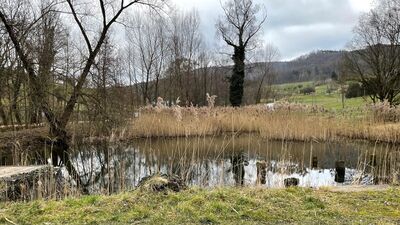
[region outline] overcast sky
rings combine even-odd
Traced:
[[[282,61],[292,59],[315,50],[334,50],[343,49],[352,37],[352,30],[358,21],[359,15],[371,9],[373,0],[255,0],[266,6],[268,17],[263,29],[262,37],[266,43],[271,43],[279,49]],[[215,41],[215,21],[222,12],[220,8],[220,0],[171,0],[171,2],[180,8],[189,10],[195,8],[198,10],[201,18],[201,27],[203,35],[207,34],[206,39],[210,45]]]

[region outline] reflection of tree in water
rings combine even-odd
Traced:
[[[224,176],[232,172],[235,184],[239,186],[245,184],[245,167],[250,159],[255,161],[255,165],[251,165],[249,172],[251,177],[256,176],[258,185],[275,185],[273,177],[296,173],[305,176],[308,172],[306,167],[310,159],[310,152],[298,151],[291,151],[293,158],[287,153],[287,149],[281,150],[281,146],[275,147],[271,150],[274,154],[269,155],[263,151],[255,153],[251,145],[248,151],[239,149],[247,149],[247,146],[238,146],[234,149],[230,149],[222,155],[219,149],[212,151],[206,149],[194,151],[192,147],[182,147],[171,150],[174,146],[165,145],[165,141],[159,145],[132,147],[132,143],[117,143],[100,142],[95,144],[85,145],[77,145],[75,151],[71,151],[71,157],[83,181],[81,185],[88,188],[92,192],[113,193],[133,188],[141,178],[156,173],[164,173],[178,175],[190,185],[211,186],[231,182],[231,176]],[[330,164],[337,159],[339,154],[336,148],[331,151],[319,150],[314,146],[312,156],[318,157],[318,168],[336,168]],[[346,166],[352,168],[357,165],[358,151],[349,151],[346,155]],[[368,160],[373,150],[375,155],[381,155],[386,148],[381,147],[376,149],[371,148],[359,158]],[[46,153],[39,156],[34,155],[29,158],[46,159]],[[387,176],[388,171],[380,169],[382,176]],[[0,154],[0,161],[5,156]],[[4,161],[12,160],[10,153],[10,158]],[[393,170],[398,168],[389,167]],[[230,164],[228,169],[226,163]],[[325,162],[327,158],[331,160]],[[382,160],[377,159],[377,163]],[[299,146],[295,145],[293,149]]]
[[[230,160],[231,160],[232,167],[232,171],[235,181],[236,185],[244,185],[244,177],[245,173],[244,166],[246,166],[249,164],[246,156],[245,153],[241,152],[231,156]]]
[[[127,169],[136,164],[136,152],[134,155],[135,157],[129,157],[128,153],[123,151],[123,146],[117,145],[111,146],[106,142],[101,142],[91,146],[85,146],[74,151],[73,163],[79,170],[80,178],[82,181],[81,185],[92,192],[113,193],[119,192],[130,187],[129,180],[126,184]],[[136,167],[131,175],[136,176]]]

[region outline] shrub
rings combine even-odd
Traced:
[[[301,95],[302,94],[307,95],[314,93],[315,93],[316,89],[315,91],[315,87],[306,87],[300,90]]]
[[[359,83],[350,83],[345,95],[346,98],[353,98],[360,97],[364,95],[364,91],[362,87]]]

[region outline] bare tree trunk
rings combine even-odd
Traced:
[[[0,100],[0,116],[2,120],[3,124],[4,125],[8,125],[9,122],[5,111],[4,108],[1,97]]]
[[[257,90],[256,94],[255,103],[258,104],[261,102],[261,91],[264,84],[264,80],[265,80],[266,73],[264,73],[262,77],[258,87]]]
[[[22,83],[22,78],[20,72],[21,72],[19,68],[18,71],[16,73],[16,77],[15,82],[13,85],[13,93],[12,97],[11,108],[15,117],[17,123],[20,125],[22,124],[19,108],[18,110],[18,100]]]

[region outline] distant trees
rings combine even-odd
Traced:
[[[171,15],[171,29],[169,46],[171,55],[170,56],[170,65],[167,76],[171,79],[175,81],[175,89],[177,88],[181,101],[188,106],[192,101],[195,104],[199,102],[199,90],[200,86],[198,74],[199,70],[199,63],[201,55],[204,50],[202,48],[204,44],[200,32],[200,18],[198,12],[195,10],[185,12],[176,12]]]
[[[355,29],[355,36],[352,45],[352,49],[346,56],[346,67],[349,73],[353,75],[356,81],[360,82],[367,90],[371,98],[374,102],[387,100],[391,105],[400,103],[399,97],[400,91],[400,0],[381,0],[376,7],[368,13],[362,16],[359,23]]]
[[[253,0],[228,0],[222,7],[224,14],[217,23],[217,29],[222,38],[229,46],[233,47],[233,52],[232,59],[234,63],[232,74],[230,78],[230,94],[229,98],[232,106],[237,107],[241,105],[243,96],[243,86],[245,74],[245,67],[246,51],[252,48],[256,45],[256,36],[262,28],[262,26],[266,19],[266,13],[262,14],[260,19],[256,18],[262,9],[260,5],[254,4]]]
[[[180,99],[181,105],[206,105],[206,93],[216,94],[219,89],[224,88],[222,80],[217,76],[211,76],[217,72],[211,66],[212,60],[216,66],[213,53],[206,51],[205,45],[200,30],[200,18],[197,10],[182,11],[178,9],[173,9],[165,14],[151,13],[143,10],[137,11],[133,17],[130,17],[126,27],[126,35],[128,43],[125,53],[125,61],[128,69],[127,73],[132,92],[141,98],[135,100],[137,105],[154,104],[158,97],[162,97],[168,104],[174,104],[176,99]]]
[[[135,57],[135,61],[133,65],[135,68],[138,76],[140,93],[139,93],[142,97],[142,102],[148,102],[155,101],[159,95],[159,81],[163,72],[167,48],[167,26],[166,19],[149,9],[143,12],[137,11],[129,21],[129,25],[127,29],[127,36],[130,47],[133,51],[129,57]]]
[[[22,117],[19,99],[22,94],[27,94],[21,92],[21,86],[26,84],[25,74],[24,70],[11,41],[4,31],[5,27],[0,25],[1,32],[0,37],[0,110],[0,114],[3,124],[8,125],[22,124]],[[18,0],[13,5],[4,3],[1,8],[9,14],[17,30],[18,36],[22,45],[30,46],[28,40],[34,36],[25,34],[23,33],[29,26],[28,20],[29,8],[24,5],[22,1]],[[29,107],[25,104],[25,110]],[[26,115],[24,119],[27,119]]]

